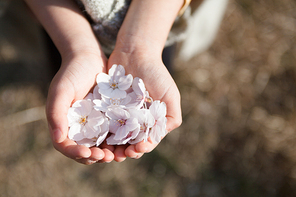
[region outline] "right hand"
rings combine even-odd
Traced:
[[[106,71],[106,57],[92,52],[79,52],[81,53],[71,54],[64,58],[60,69],[52,80],[49,90],[46,111],[52,142],[55,148],[67,157],[71,158],[80,163],[87,164],[91,164],[97,162],[111,162],[114,157],[113,150],[114,152],[113,146],[101,145],[102,148],[95,147],[89,148],[82,145],[78,145],[73,141],[68,138],[68,125],[67,114],[70,107],[75,101],[83,99],[93,87],[95,84],[96,74]]]

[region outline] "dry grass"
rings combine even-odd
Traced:
[[[296,2],[292,0],[261,0],[257,1],[241,0],[231,0],[217,38],[210,49],[186,63],[176,59],[175,78],[182,95],[183,125],[167,136],[155,150],[138,160],[129,159],[122,163],[98,164],[90,166],[84,166],[76,163],[54,150],[49,139],[46,122],[41,111],[45,103],[44,90],[36,83],[41,79],[27,77],[19,73],[14,77],[1,80],[0,101],[0,196],[62,196],[170,196],[218,196],[295,196],[296,180],[296,145],[295,141],[296,131],[296,70],[295,66]],[[28,70],[25,63],[21,64],[23,57],[18,56],[18,49],[11,40],[5,38],[3,28],[0,32],[0,65],[6,72],[10,71],[7,66],[20,65],[35,77],[36,71]],[[21,80],[16,76],[23,76]],[[5,23],[0,21],[0,26]]]

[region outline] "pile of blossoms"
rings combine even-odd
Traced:
[[[166,103],[158,101],[153,101],[146,89],[142,79],[137,77],[133,78],[131,74],[125,75],[125,70],[123,66],[114,64],[107,74],[103,73],[98,74],[96,80],[97,84],[94,88],[93,92],[88,94],[83,100],[76,101],[70,108],[67,114],[69,130],[68,135],[69,139],[76,141],[77,144],[89,147],[98,146],[105,140],[110,145],[134,144],[142,141],[146,142],[150,136],[152,143],[159,143],[166,132]]]

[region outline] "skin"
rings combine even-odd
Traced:
[[[183,4],[183,0],[133,0],[128,11],[127,15],[119,32],[115,48],[108,61],[103,52],[99,43],[96,39],[89,23],[84,17],[79,9],[72,0],[26,0],[26,2],[44,27],[57,47],[62,57],[62,66],[53,79],[49,88],[46,111],[50,133],[53,144],[56,149],[66,156],[80,163],[87,164],[110,162],[113,160],[120,162],[124,161],[126,157],[135,158],[139,158],[145,153],[152,151],[157,145],[150,142],[143,142],[133,145],[110,146],[104,143],[99,147],[88,148],[84,146],[78,145],[67,137],[68,129],[67,113],[70,106],[76,101],[84,98],[90,90],[95,84],[95,78],[98,73],[105,72],[114,64],[120,64],[125,66],[126,72],[138,77],[142,78],[151,97],[155,100],[161,100],[167,104],[167,130],[170,131],[178,127],[181,123],[180,95],[177,86],[163,63],[161,57],[162,51],[169,32],[174,20]]]

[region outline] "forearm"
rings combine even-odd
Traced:
[[[71,0],[25,0],[25,1],[34,13],[40,22],[46,30],[52,39],[62,56],[63,57],[71,53],[78,53],[82,50],[93,51],[93,53],[101,53],[100,47],[94,35],[91,27],[89,23],[82,14],[77,5]]]
[[[123,52],[132,52],[140,48],[140,49],[147,50],[149,46],[153,46],[152,50],[161,54],[163,48],[169,32],[174,21],[184,2],[184,0],[133,0],[128,11],[118,35],[117,39],[116,48],[120,48],[126,51]]]

